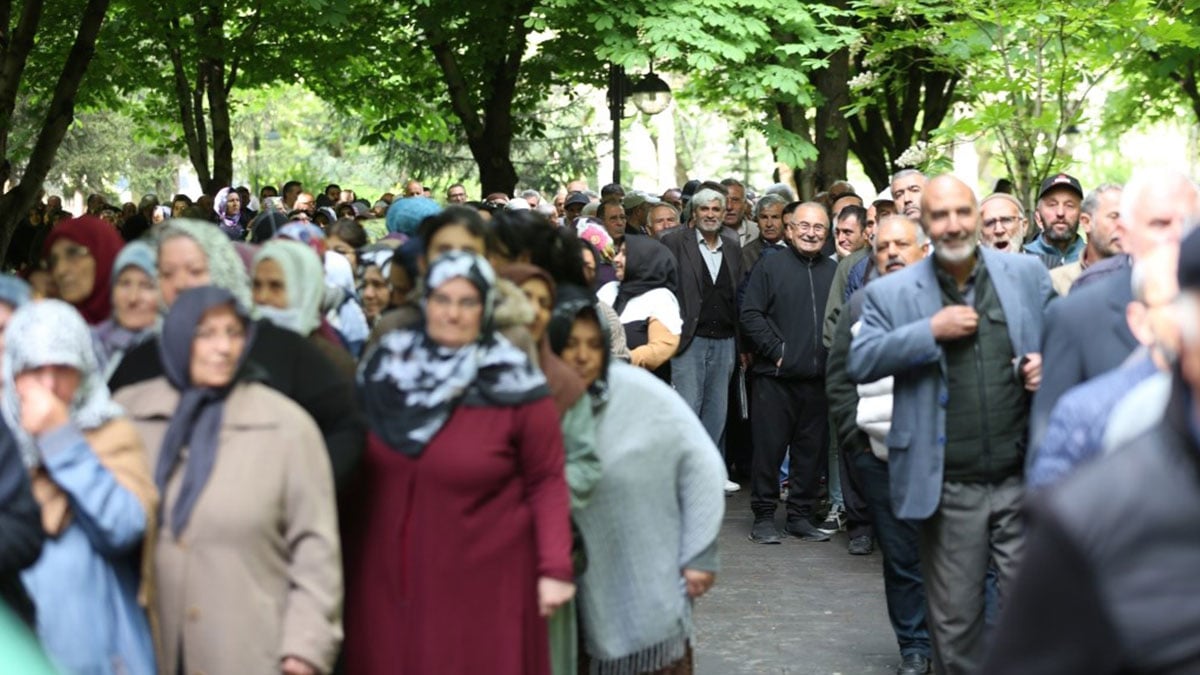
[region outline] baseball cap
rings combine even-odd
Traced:
[[[568,195],[564,203],[564,207],[577,204],[582,205],[587,205],[590,201],[589,197],[585,194],[581,192],[574,192]]]
[[[1084,195],[1080,182],[1074,177],[1064,173],[1060,173],[1047,178],[1041,183],[1037,199],[1040,200],[1050,191],[1056,188],[1064,187],[1074,191],[1082,199]]]

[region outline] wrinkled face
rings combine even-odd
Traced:
[[[1076,238],[1079,225],[1081,197],[1072,189],[1063,187],[1053,189],[1038,200],[1036,209],[1046,240],[1053,243],[1069,243]]]
[[[1081,214],[1081,224],[1086,218],[1088,234],[1088,244],[1105,257],[1110,257],[1123,251],[1120,235],[1121,231],[1120,207],[1121,189],[1112,189],[1101,192],[1094,214]]]
[[[727,220],[728,208],[723,210],[719,200],[713,200],[705,204],[693,203],[693,223],[696,228],[704,233],[718,232],[724,223],[723,218]]]
[[[337,236],[328,236],[326,240],[327,248],[345,257],[349,262],[353,270],[357,265],[357,256],[355,248]]]
[[[238,363],[246,345],[246,328],[231,306],[223,305],[211,309],[204,314],[196,328],[192,345],[190,365],[190,375],[193,386],[218,388],[228,385],[236,374]]]
[[[866,242],[863,229],[858,222],[857,217],[847,217],[837,223],[835,230],[835,247],[839,257],[844,258],[861,248]]]
[[[451,224],[443,227],[435,232],[426,246],[426,257],[422,266],[422,271],[428,269],[428,264],[442,255],[451,251],[464,251],[482,256],[487,252],[484,240],[480,237],[474,236],[465,225]]]
[[[624,236],[627,220],[624,209],[618,203],[612,202],[601,204],[603,212],[603,217],[602,221],[605,228],[609,235],[615,240]]]
[[[22,371],[13,379],[18,392],[31,383],[36,383],[51,391],[60,402],[69,406],[82,383],[82,377],[79,371],[72,367],[64,365],[45,365]]]
[[[315,201],[312,195],[308,193],[302,193],[297,196],[292,209],[305,211],[310,214],[315,211]]]
[[[285,277],[282,268],[277,261],[269,258],[260,261],[255,267],[253,278],[253,300],[256,305],[261,305],[284,309],[288,309],[288,296]]]
[[[127,329],[136,331],[148,328],[155,323],[158,307],[158,295],[154,280],[142,270],[131,265],[119,273],[113,288],[113,314],[117,324]]]
[[[381,314],[388,308],[391,291],[379,268],[375,266],[369,266],[363,274],[361,297],[364,313],[369,320],[373,320]]]
[[[540,341],[544,334],[553,310],[553,297],[549,287],[543,279],[533,277],[522,283],[520,287],[535,309],[534,321],[529,326],[529,331],[535,342]]]
[[[1121,222],[1122,227],[1117,229],[1121,234],[1122,248],[1136,260],[1149,256],[1160,246],[1178,246],[1182,238],[1184,223],[1188,218],[1195,217],[1200,210],[1200,201],[1190,185],[1178,181],[1153,186],[1143,191],[1134,202],[1130,220]]]
[[[745,191],[744,187],[733,185],[727,186],[727,192],[725,210],[723,220],[724,225],[736,229],[741,226],[746,203],[745,198]]]
[[[94,289],[96,269],[96,261],[87,247],[68,239],[63,238],[56,241],[51,247],[48,258],[49,267],[59,290],[60,296],[64,301],[73,304],[80,304],[90,297]]]
[[[885,275],[899,270],[924,258],[928,251],[928,244],[918,245],[918,229],[915,224],[895,219],[889,219],[877,227],[874,257],[876,269],[880,274]]]
[[[623,281],[625,277],[627,258],[627,253],[625,244],[623,242],[617,249],[613,259],[613,264],[617,279]]]
[[[211,279],[206,255],[196,242],[188,236],[174,236],[160,243],[158,261],[158,279],[163,302],[168,306],[172,305],[180,291],[208,284]]]
[[[912,219],[919,221],[922,211],[921,196],[927,181],[926,177],[920,174],[911,174],[893,181],[891,185],[894,207],[896,211]]]
[[[791,220],[785,229],[785,235],[790,245],[798,252],[806,256],[814,256],[819,254],[829,233],[829,223],[828,216],[823,208],[804,204],[793,211]]]
[[[656,236],[665,230],[679,225],[678,216],[674,209],[660,206],[652,209],[651,214],[651,235]]]
[[[961,264],[973,257],[977,247],[980,216],[974,197],[969,187],[957,180],[947,179],[934,181],[925,192],[923,209],[926,231],[934,246],[935,255],[940,262],[951,265]]]
[[[600,327],[595,318],[585,315],[576,319],[561,355],[562,359],[590,386],[600,375],[603,367],[605,346]]]
[[[764,241],[772,244],[778,242],[783,235],[784,226],[782,212],[785,205],[779,204],[772,204],[760,207],[756,221],[760,232],[760,236]]]
[[[465,279],[458,277],[447,281],[430,293],[425,306],[427,335],[440,346],[455,349],[468,345],[478,340],[481,331],[483,314],[483,300],[475,286]]]
[[[450,188],[447,193],[447,203],[460,204],[467,202],[467,194],[464,187],[456,185]]]
[[[239,214],[241,210],[241,197],[236,192],[232,192],[227,195],[226,208],[226,214],[231,216]]]
[[[982,220],[980,234],[981,243],[986,247],[1001,251],[1012,252],[1020,252],[1026,227],[1026,222],[1017,205],[1004,198],[994,198],[984,202],[980,210]]]

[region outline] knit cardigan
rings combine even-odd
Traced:
[[[616,361],[608,369],[609,399],[596,412],[596,445],[603,469],[588,504],[575,515],[588,551],[588,569],[579,579],[579,604],[586,649],[592,660],[592,673],[628,675],[661,669],[684,657],[692,633],[691,604],[681,570],[687,568],[716,571],[715,542],[723,518],[725,471],[720,454],[694,413],[675,392],[647,371]]]

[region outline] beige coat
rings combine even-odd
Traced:
[[[281,658],[294,655],[329,673],[342,639],[343,588],[332,472],[320,432],[309,416],[297,405],[262,384],[239,384],[226,401],[217,460],[182,535],[176,540],[167,524],[161,524],[154,553],[161,639],[157,649],[160,673],[177,673],[181,648],[186,672],[213,675],[278,673]],[[161,444],[180,396],[162,377],[120,390],[115,399],[125,407],[144,441],[151,467],[156,466]],[[163,494],[163,521],[167,522],[179,494],[183,470],[175,469]]]

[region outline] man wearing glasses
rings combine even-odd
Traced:
[[[1020,253],[1026,230],[1026,219],[1020,202],[1011,194],[1003,193],[994,193],[983,200],[980,205],[981,225],[980,242],[985,247],[1004,252]]]
[[[791,249],[760,258],[748,281],[740,316],[742,331],[753,354],[752,373],[755,377],[750,408],[754,445],[751,506],[755,518],[749,538],[756,543],[777,544],[782,539],[774,518],[779,496],[778,471],[785,452],[790,448],[789,483],[785,532],[806,541],[826,541],[831,537],[814,522],[820,478],[827,462],[829,443],[828,408],[825,391],[825,365],[827,352],[822,340],[822,323],[837,264],[820,253],[830,232],[829,217],[823,205],[809,202],[797,206],[784,228],[784,236]]]

